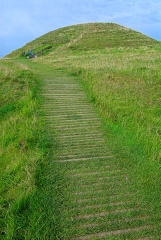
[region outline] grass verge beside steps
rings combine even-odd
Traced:
[[[46,176],[47,171],[49,175],[52,168],[51,158],[53,145],[50,137],[41,116],[40,104],[41,100],[40,94],[41,90],[41,79],[29,69],[26,65],[9,60],[0,60],[0,143],[1,147],[0,154],[0,166],[1,164],[0,174],[0,239],[39,239],[43,232],[44,239],[49,239],[47,235],[52,232],[53,237],[58,229],[57,220],[59,208],[54,207],[53,204],[59,204],[60,194],[56,194],[59,188],[51,194],[51,184],[53,189],[59,176],[52,176],[52,180]],[[55,198],[52,197],[55,193]],[[51,213],[51,208],[54,213]]]

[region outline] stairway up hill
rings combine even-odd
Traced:
[[[157,44],[157,41],[142,34],[131,29],[112,23],[89,23],[85,24],[80,24],[66,27],[55,30],[48,33],[42,36],[27,44],[23,47],[15,51],[8,55],[10,57],[17,57],[24,53],[31,51],[40,55],[45,54],[43,55],[49,54],[54,51],[58,48],[63,47],[64,50],[74,50],[81,51],[102,49],[113,48],[137,48],[141,46],[153,46]]]

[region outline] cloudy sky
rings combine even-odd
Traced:
[[[96,22],[113,22],[133,29],[161,41],[161,0],[24,0],[0,0],[0,57],[22,46],[40,36],[48,32],[58,28],[79,23]]]

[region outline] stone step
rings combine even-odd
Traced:
[[[68,119],[74,119],[76,120],[83,119],[85,116],[85,120],[87,118],[96,118],[96,115],[94,113],[90,113],[86,112],[87,113],[82,112],[75,114],[74,113],[72,114],[73,113],[67,114],[68,113],[64,114],[59,114],[52,110],[49,111],[49,109],[44,115],[44,117],[49,116],[49,117],[51,116],[55,118],[56,119],[63,119],[61,120]]]
[[[99,157],[82,158],[77,158],[73,159],[75,158],[70,159],[58,160],[55,162],[63,162],[61,163],[65,162],[63,163],[68,162],[83,161],[96,160],[100,160],[105,159],[112,158],[115,156],[101,156]]]
[[[63,113],[64,114],[66,114],[66,111],[69,112],[72,110],[75,112],[75,111],[79,113],[84,113],[84,114],[89,111],[95,114],[96,114],[95,109],[93,108],[91,108],[91,106],[87,104],[86,105],[82,105],[83,107],[83,108],[78,108],[72,104],[72,105],[67,107],[65,112],[64,110]],[[53,112],[53,111],[57,113],[61,112],[62,114],[61,110],[58,111],[54,110],[55,106],[56,105],[52,102],[48,102],[48,101],[46,102],[42,102],[42,109],[47,111],[49,110]],[[85,109],[84,107],[85,106]]]
[[[152,227],[151,225],[147,225],[139,227],[131,228],[133,227],[119,230],[104,232],[99,232],[99,233],[84,235],[86,236],[76,237],[73,239],[78,240],[84,240],[101,239],[107,237],[115,237],[120,236],[121,238],[121,235],[126,234],[126,235],[129,234],[133,234],[135,232],[141,232],[145,230],[147,231],[153,228]]]
[[[110,170],[111,166],[109,166],[109,169],[105,171],[95,171],[94,173],[94,171],[83,173],[72,174],[70,175],[70,179],[73,179],[74,181],[78,180],[85,181],[88,179],[89,181],[95,179],[100,179],[105,178],[110,179],[111,176],[119,176],[117,175],[121,176],[122,175],[122,171],[120,169],[114,170]]]
[[[72,118],[74,119],[62,118],[55,118],[55,116],[53,115],[47,115],[49,116],[44,116],[45,119],[52,119],[52,121],[56,121],[56,122],[58,121],[63,123],[64,122],[69,122],[73,123],[77,122],[80,123],[84,121],[84,122],[88,121],[92,122],[90,121],[95,121],[100,123],[101,122],[97,119],[99,118],[87,116],[86,118],[80,118],[79,116],[78,120],[76,117],[76,119]]]

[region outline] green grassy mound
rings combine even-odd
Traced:
[[[42,36],[27,44],[23,47],[15,51],[8,55],[8,57],[28,56],[30,51],[34,54],[41,56],[47,55],[50,53],[54,53],[56,50],[61,48],[63,51],[68,50],[82,50],[80,51],[89,50],[105,49],[114,48],[138,48],[144,46],[154,46],[157,42],[157,41],[131,29],[112,23],[93,23],[89,24],[80,24],[58,29],[59,30],[52,31]]]
[[[71,168],[60,168],[59,164],[55,166],[51,160],[56,158],[56,154],[59,149],[55,134],[50,138],[48,134],[50,122],[46,130],[41,114],[41,103],[42,79],[46,82],[54,77],[56,72],[69,77],[74,77],[83,87],[91,102],[95,105],[104,127],[104,132],[109,138],[110,151],[117,156],[117,164],[123,169],[127,170],[134,188],[137,189],[137,196],[140,202],[145,203],[146,208],[150,213],[157,230],[160,218],[161,198],[160,189],[161,178],[160,163],[161,155],[160,148],[161,122],[160,118],[161,114],[160,107],[161,99],[160,60],[161,44],[153,39],[127,28],[111,23],[95,23],[91,24],[81,24],[60,29],[46,34],[7,56],[13,59],[0,61],[0,127],[0,143],[2,147],[0,151],[1,175],[0,182],[1,200],[1,236],[6,239],[42,239],[60,236],[64,230],[63,236],[68,236],[68,214],[66,210],[69,203],[67,192],[74,180],[66,178],[66,170],[73,171],[74,178],[81,170],[84,175],[89,164],[84,163],[83,172],[79,164],[72,164]],[[84,234],[89,233],[93,239],[99,228],[104,230],[106,226],[98,225],[91,214],[91,220],[87,221],[89,229],[81,229],[85,221],[77,218],[76,225],[81,225],[80,233]],[[154,228],[147,233],[146,229],[141,229],[145,238],[149,233],[156,239],[160,239],[160,234]],[[30,51],[39,56],[33,60],[26,59]],[[96,210],[82,209],[77,209],[78,212],[92,214]],[[82,175],[82,181],[89,183],[90,178]],[[91,193],[86,190],[87,199],[90,203]],[[79,119],[78,113],[74,119],[66,119],[69,121]],[[66,142],[65,151],[71,150]],[[137,233],[133,235],[133,239],[137,239]],[[133,219],[136,225],[140,220]],[[99,169],[92,168],[94,173]],[[84,187],[80,183],[79,190]],[[81,206],[86,207],[81,202]]]

